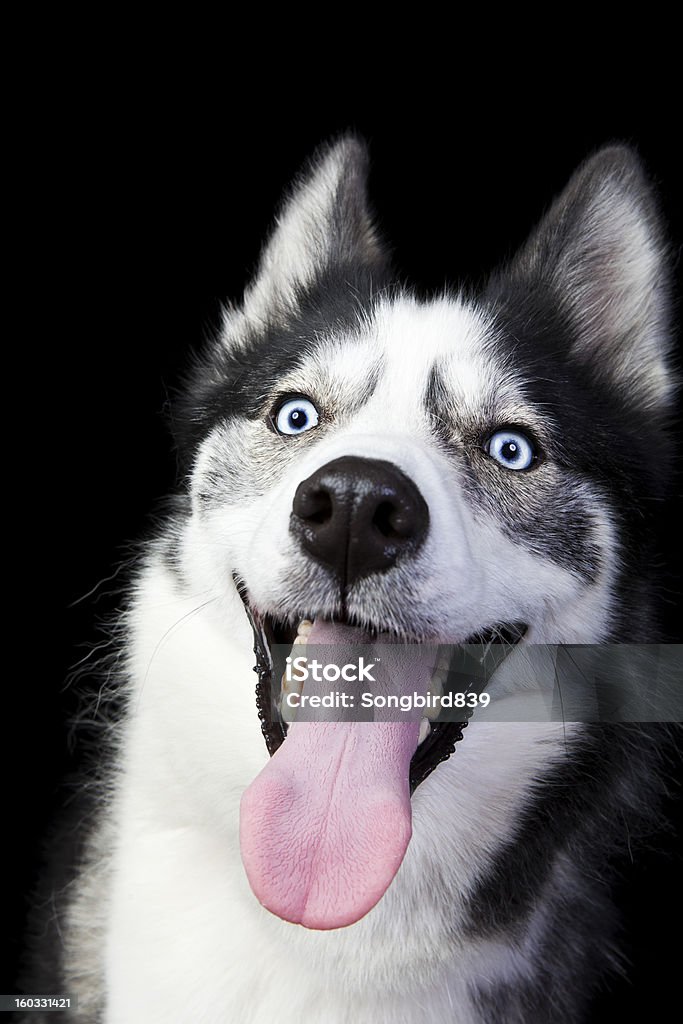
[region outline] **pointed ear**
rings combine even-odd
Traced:
[[[242,311],[248,322],[257,326],[281,316],[297,305],[300,294],[334,266],[350,268],[361,264],[365,270],[379,273],[385,271],[388,260],[379,242],[368,207],[366,186],[368,157],[365,145],[354,136],[344,136],[337,141],[320,149],[300,176],[282,206],[271,238],[263,249],[255,278],[246,291]]]
[[[653,193],[637,154],[626,145],[611,145],[600,150],[580,167],[502,277],[527,295],[526,308],[540,298],[542,306],[549,298],[569,327],[573,339],[569,355],[606,383],[613,385],[627,401],[635,401],[654,411],[663,408],[672,397],[673,383],[668,365],[670,318],[669,260]]]

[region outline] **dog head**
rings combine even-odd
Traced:
[[[340,618],[411,639],[457,641],[498,624],[524,622],[535,641],[590,641],[616,635],[630,612],[617,598],[624,563],[635,546],[629,541],[641,497],[659,492],[666,446],[659,433],[672,390],[667,365],[668,294],[662,241],[654,204],[636,156],[623,146],[606,148],[584,164],[518,255],[474,299],[455,293],[424,302],[396,284],[367,207],[365,150],[356,139],[345,138],[318,154],[285,203],[241,306],[226,311],[222,332],[197,366],[180,413],[182,449],[192,463],[190,482],[196,542],[191,565],[216,592],[232,587],[233,572],[243,580],[254,608],[287,625],[316,616]]]
[[[647,553],[643,527],[648,501],[660,493],[667,463],[664,427],[672,390],[668,364],[668,296],[664,248],[653,198],[635,154],[621,146],[605,148],[582,166],[518,254],[473,298],[454,292],[424,301],[396,283],[369,213],[366,195],[366,153],[357,139],[345,138],[318,154],[285,203],[241,306],[226,311],[222,331],[198,363],[179,414],[181,448],[187,457],[192,511],[181,563],[198,588],[219,598],[239,586],[262,646],[309,636],[333,643],[353,635],[452,645],[493,638],[516,642],[583,643],[644,635],[648,599],[639,590]],[[409,790],[452,750],[452,733],[430,734],[419,775],[414,772],[419,732],[376,728],[373,734],[323,727],[294,726],[284,743],[285,725],[266,720],[263,727],[273,759],[243,800],[243,853],[252,886],[265,904],[283,917],[319,928],[354,922],[375,904],[393,877],[410,837]],[[337,750],[342,782],[330,789],[327,752]],[[360,774],[375,780],[358,803],[350,781]],[[291,832],[294,820],[310,838],[324,834],[324,850]],[[362,878],[342,867],[361,862]]]

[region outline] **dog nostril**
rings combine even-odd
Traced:
[[[309,520],[320,524],[326,522],[332,517],[333,511],[333,506],[331,498],[328,492],[320,490],[315,496],[315,509],[308,515]]]
[[[388,538],[403,536],[402,523],[400,514],[395,505],[388,501],[384,501],[378,505],[372,519],[372,523],[380,532],[384,536]]]
[[[296,514],[302,519],[312,523],[323,524],[331,519],[334,511],[331,497],[328,491],[322,488],[309,491],[299,495],[294,508]]]
[[[406,509],[399,504],[391,501],[384,501],[379,504],[372,519],[373,524],[383,536],[389,539],[403,540],[411,538],[416,532],[416,522],[414,512],[410,509]]]

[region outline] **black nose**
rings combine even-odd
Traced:
[[[368,574],[390,568],[403,554],[416,550],[426,536],[429,520],[428,507],[414,483],[392,463],[346,455],[326,464],[298,486],[293,502],[290,529],[313,558],[333,570],[343,587]]]

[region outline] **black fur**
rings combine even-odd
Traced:
[[[309,287],[300,291],[296,307],[288,311],[282,318],[253,331],[241,348],[214,342],[196,361],[192,371],[174,404],[174,430],[183,470],[190,466],[198,445],[219,421],[235,417],[262,418],[266,413],[264,397],[278,382],[284,373],[305,362],[310,353],[334,330],[346,330],[351,337],[357,329],[363,314],[369,312],[379,291],[386,289],[392,281],[388,272],[381,273],[359,264],[338,266],[329,269]],[[369,375],[367,390],[358,394],[356,401],[360,404],[368,398],[372,390],[373,375]]]
[[[573,476],[591,481],[607,496],[616,515],[621,544],[622,570],[619,587],[621,616],[615,634],[631,641],[655,639],[643,614],[648,609],[629,592],[630,584],[645,577],[652,587],[656,547],[658,506],[668,493],[672,467],[672,448],[664,418],[650,416],[645,411],[626,407],[618,391],[610,392],[585,368],[577,365],[567,356],[572,332],[557,315],[554,328],[548,329],[545,311],[515,310],[515,301],[527,305],[530,298],[519,291],[504,304],[497,300],[501,328],[509,339],[516,363],[522,371],[531,404],[537,404],[553,424],[556,446],[552,456],[558,465],[569,470]],[[571,551],[571,533],[566,531],[567,552]]]
[[[566,757],[537,782],[536,794],[520,822],[516,833],[502,846],[467,901],[470,935],[482,935],[513,926],[523,929],[549,879],[558,853],[567,856],[581,881],[573,893],[567,893],[568,904],[563,913],[568,934],[576,919],[589,912],[591,902],[600,891],[604,900],[613,865],[609,862],[635,837],[656,822],[660,800],[666,788],[660,770],[671,748],[673,735],[670,727],[658,724],[603,725],[587,725],[567,743]],[[586,893],[583,889],[586,878],[593,883]],[[622,811],[615,819],[614,806],[618,803]],[[649,779],[649,788],[645,794],[642,783]]]

